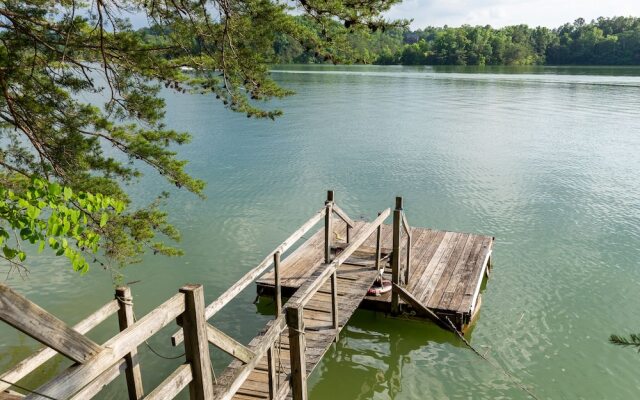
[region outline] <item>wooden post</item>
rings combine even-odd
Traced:
[[[337,284],[337,270],[332,273],[331,280],[332,304],[332,319],[333,327],[336,331],[336,335],[335,340],[337,343],[338,339],[338,330],[339,326],[338,315],[338,296],[337,289],[338,291]]]
[[[402,208],[403,204],[402,197],[396,197],[396,206],[393,215],[393,239],[392,262],[392,283],[398,285],[399,285],[400,271],[400,244],[401,226]],[[398,294],[396,290],[392,290],[391,310],[392,314],[397,314],[399,310],[398,308],[399,300]]]
[[[275,399],[277,395],[278,391],[277,382],[277,376],[278,372],[276,369],[276,363],[274,351],[274,347],[272,346],[267,350],[268,372],[269,395],[269,399]]]
[[[376,270],[380,270],[381,247],[381,225],[377,227],[376,234],[376,253],[375,266]],[[381,213],[379,211],[378,215],[379,217]]]
[[[325,202],[326,211],[325,216],[325,263],[328,264],[331,262],[331,256],[332,236],[333,232],[332,221],[332,213],[333,215],[332,207],[334,199],[334,193],[331,189],[327,193],[327,199]]]
[[[332,217],[333,212],[332,208],[334,201],[334,191],[330,190],[327,193],[327,199],[325,203],[326,207],[325,224],[325,263],[330,264],[332,260],[331,255],[331,247],[333,230]],[[338,307],[337,284],[337,272],[334,272],[331,277],[332,311],[332,324],[334,329],[338,330]],[[337,341],[337,334],[336,339]]]
[[[279,269],[280,267],[281,255],[279,251],[274,252],[274,265],[275,287],[276,319],[280,316],[282,307],[281,286],[280,273]]]
[[[131,400],[140,400],[144,395],[141,372],[136,347],[130,353],[125,356],[126,368],[125,373],[129,398]],[[124,330],[135,323],[135,318],[134,318],[132,297],[130,288],[125,286],[116,287],[115,297],[120,307],[118,311],[118,320],[120,332]]]
[[[292,396],[293,400],[307,400],[306,364],[305,353],[306,346],[304,332],[303,309],[301,305],[299,308],[286,308],[286,320],[289,334],[290,352],[291,376],[291,382]]]
[[[185,357],[187,362],[191,364],[193,376],[193,380],[189,384],[190,400],[208,400],[213,398],[213,384],[212,369],[207,336],[207,324],[204,310],[205,306],[203,289],[202,285],[188,285],[181,288],[179,291],[185,295],[185,310],[178,322],[181,322],[184,334]]]
[[[411,251],[412,240],[410,232],[410,228],[407,224],[406,228],[408,233],[407,235],[406,260],[405,274],[404,281],[405,286],[409,284],[410,271],[411,257],[412,249]]]

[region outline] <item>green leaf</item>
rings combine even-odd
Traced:
[[[9,247],[5,245],[3,248],[3,253],[6,258],[10,260],[14,258],[18,253],[18,251]]]
[[[71,198],[73,194],[73,190],[72,189],[68,187],[64,187],[63,192],[63,197],[65,201],[67,201]]]
[[[106,213],[102,213],[100,221],[100,227],[104,227],[106,224],[108,220],[108,214]]]
[[[49,184],[48,189],[50,194],[54,196],[58,196],[61,194],[62,190],[61,186],[57,183],[53,182]]]

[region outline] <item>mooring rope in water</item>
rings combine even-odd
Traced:
[[[516,377],[512,375],[503,367],[495,361],[487,357],[481,353],[467,341],[461,333],[446,315],[445,318],[448,324],[466,346],[482,359],[488,362],[492,366],[496,369],[502,371],[507,378],[514,384],[524,391],[531,397],[536,400],[540,399],[532,392],[532,391],[519,381]],[[435,316],[442,321],[437,315]]]
[[[11,386],[16,388],[27,392],[33,394],[52,400],[59,400],[55,398],[45,394],[27,388],[16,383],[13,383],[8,381],[1,378],[0,377],[0,381],[7,384],[11,385]]]

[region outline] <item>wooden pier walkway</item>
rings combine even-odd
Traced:
[[[178,293],[143,317],[135,320],[130,288],[118,288],[114,299],[72,328],[9,288],[0,283],[0,319],[42,343],[46,346],[0,375],[0,400],[22,398],[23,394],[7,391],[19,388],[15,384],[58,353],[76,362],[56,377],[26,394],[25,399],[90,399],[122,373],[126,378],[128,399],[169,400],[188,388],[191,399],[205,400],[307,399],[307,379],[358,308],[369,308],[394,315],[407,314],[414,318],[430,319],[446,329],[461,330],[471,323],[479,308],[481,283],[490,266],[493,237],[410,227],[402,207],[402,199],[397,197],[395,210],[385,209],[371,222],[354,222],[335,202],[330,190],[324,206],[262,261],[209,305],[204,305],[204,294],[202,285],[183,286]],[[255,282],[260,294],[273,295],[275,317],[246,345],[227,335],[208,321],[241,292]],[[184,346],[185,362],[148,394],[144,393],[137,347],[174,321],[181,327],[171,338],[173,346]],[[84,335],[113,314],[118,314],[118,327],[120,332],[101,345]],[[212,345],[235,358],[215,380],[208,345]],[[393,291],[377,297],[366,294],[381,273],[392,282]],[[324,219],[324,226],[307,240],[304,236]],[[393,225],[383,224],[393,213]],[[293,247],[302,237],[306,239],[299,247]]]

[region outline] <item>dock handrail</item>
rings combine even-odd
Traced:
[[[316,276],[314,280],[309,280],[298,289],[285,305],[285,308],[303,307],[308,301],[320,288],[339,266],[341,266],[364,242],[391,214],[391,210],[387,207],[378,217],[359,233],[356,237],[330,264],[325,264],[324,268],[319,268]]]
[[[208,321],[220,310],[270,267],[274,264],[275,259],[278,258],[310,230],[321,220],[325,217],[326,210],[323,206],[306,222],[283,242],[264,258],[262,262],[247,273],[213,302],[206,306],[205,311],[205,317]],[[178,346],[184,338],[181,330],[172,335],[171,339],[173,346]]]
[[[337,324],[337,289],[336,284],[337,268],[348,260],[351,255],[364,243],[366,239],[376,231],[390,215],[391,211],[388,207],[371,223],[364,228],[334,260],[318,269],[313,280],[309,280],[298,289],[285,305],[286,322],[289,329],[289,343],[291,370],[291,391],[294,399],[307,399],[305,350],[306,346],[304,334],[304,306],[326,282],[328,278],[332,276],[332,302],[333,326],[337,338],[339,328]]]

